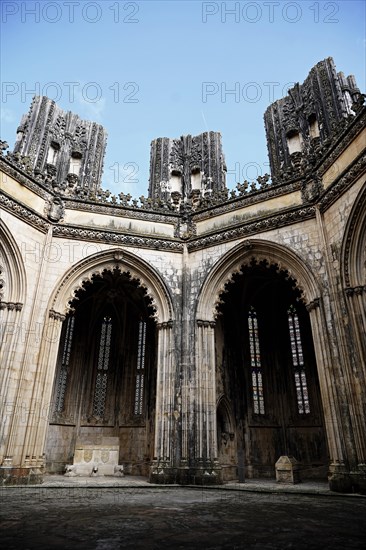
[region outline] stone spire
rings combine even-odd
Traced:
[[[75,114],[61,110],[52,99],[42,96],[36,96],[33,100],[29,113],[23,116],[17,132],[17,140],[13,152],[29,157],[35,174],[42,174],[56,186],[65,191],[73,192],[76,188],[85,195],[95,194],[100,189],[106,143],[106,133],[103,127],[93,122],[82,120]]]
[[[313,67],[303,84],[297,83],[288,93],[286,97],[275,102],[267,108],[264,116],[271,172],[273,181],[279,181],[290,176],[294,169],[307,157],[318,152],[321,147],[329,144],[342,127],[347,118],[354,114],[352,108],[359,98],[360,92],[353,76],[346,77],[341,73],[337,72],[332,58],[327,58]]]
[[[186,135],[178,139],[160,138],[153,140],[151,145],[149,193],[149,198],[162,198],[167,199],[171,197],[173,201],[190,199],[197,195],[201,196],[226,189],[226,168],[224,156],[222,150],[221,133],[210,131],[196,136]]]

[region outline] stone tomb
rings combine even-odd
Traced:
[[[301,482],[300,471],[301,464],[292,456],[281,456],[278,460],[275,465],[276,473],[276,478],[277,482],[282,483],[296,484]]]
[[[78,476],[123,476],[123,465],[118,465],[119,451],[119,441],[118,437],[100,437],[97,441],[85,440],[77,440],[74,454],[73,465],[67,465],[65,476],[71,477]]]

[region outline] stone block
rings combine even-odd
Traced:
[[[282,455],[278,460],[275,465],[276,473],[276,481],[280,483],[296,484],[301,482],[300,472],[301,466],[299,462],[292,456],[288,456]]]
[[[73,465],[66,466],[66,471],[65,476],[71,477],[80,476],[123,476],[123,466],[118,464],[119,454],[119,441],[118,437],[98,437],[94,442],[90,440],[77,440],[74,454]]]

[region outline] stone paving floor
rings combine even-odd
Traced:
[[[225,549],[288,550],[343,550],[364,549],[366,545],[366,498],[359,495],[340,495],[329,491],[326,484],[308,482],[292,486],[278,485],[275,481],[251,480],[242,485],[234,483],[212,488],[149,485],[144,478],[65,478],[61,476],[49,476],[41,486],[0,487],[0,547],[7,550],[60,549],[100,550],[133,549],[171,550],[188,549],[212,550]]]

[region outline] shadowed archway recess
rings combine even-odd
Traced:
[[[161,380],[168,378],[173,385],[174,377],[168,373],[177,366],[172,353],[172,327],[174,323],[174,310],[170,292],[162,278],[148,262],[127,251],[112,249],[89,257],[79,262],[64,275],[51,295],[48,308],[50,320],[47,326],[47,336],[41,350],[39,364],[40,387],[44,388],[41,400],[43,410],[50,409],[48,415],[57,429],[43,423],[30,432],[29,438],[31,443],[37,441],[37,453],[44,453],[47,432],[46,461],[50,469],[59,470],[73,456],[76,439],[83,430],[83,426],[98,426],[104,431],[120,432],[120,460],[148,476],[151,460],[162,453],[168,439],[163,435],[170,431],[171,417],[166,417],[165,410],[173,407],[174,390],[163,395],[156,389]],[[111,329],[110,370],[112,380],[104,393],[106,397],[105,414],[98,413],[95,397],[97,378],[102,379],[98,367],[103,328],[104,323],[106,335]],[[64,363],[65,339],[70,332],[66,325],[73,318],[75,325],[74,349],[70,348],[70,366],[74,361],[75,394],[62,390],[60,375]],[[137,389],[137,375],[136,366],[141,359],[141,338],[145,338],[145,365],[144,391]],[[143,413],[137,418],[133,413],[137,391],[143,398]],[[58,412],[54,408],[60,392],[65,394],[65,406],[71,403],[71,410],[60,406]]]
[[[154,421],[156,382],[156,342],[157,330],[154,318],[155,310],[145,288],[127,272],[123,272],[116,266],[112,271],[106,269],[100,274],[95,274],[76,291],[63,325],[61,336],[52,401],[53,407],[46,448],[47,463],[49,471],[62,471],[67,463],[71,463],[77,441],[94,444],[112,437],[117,438],[119,445],[119,464],[123,464],[127,472],[148,475],[148,468],[153,457]]]
[[[221,293],[215,330],[216,348],[216,386],[233,407],[235,422],[234,437],[237,445],[230,450],[227,467],[232,465],[236,452],[239,469],[242,455],[247,478],[274,477],[276,460],[283,455],[295,456],[302,464],[302,476],[310,478],[326,478],[328,458],[318,376],[310,323],[308,312],[302,300],[302,292],[287,271],[265,260],[257,261],[253,256],[249,263],[244,265],[234,274]],[[236,472],[232,470],[232,477],[236,478]]]
[[[239,272],[242,266],[249,264],[254,259],[258,262],[264,261],[269,265],[275,265],[277,270],[282,270],[295,280],[297,286],[301,293],[301,298],[307,305],[319,298],[320,292],[314,276],[310,270],[292,249],[279,244],[257,239],[251,239],[242,242],[224,255],[215,265],[204,282],[198,300],[196,315],[196,319],[214,320],[217,316],[217,306],[220,302],[220,295],[225,289],[225,285],[231,280],[233,275]]]

